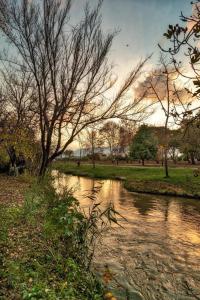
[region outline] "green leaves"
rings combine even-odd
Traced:
[[[153,159],[156,157],[157,149],[157,142],[151,133],[147,125],[142,125],[138,131],[133,139],[130,149],[130,156],[135,159],[139,159],[144,160]]]

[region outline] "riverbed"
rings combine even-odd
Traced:
[[[111,284],[110,288],[120,288],[120,285],[129,291],[130,299],[161,300],[176,299],[181,300],[200,299],[200,201],[197,200],[137,194],[129,192],[123,188],[122,182],[115,180],[100,180],[68,175],[60,174],[57,180],[57,184],[60,189],[67,186],[73,189],[74,196],[78,199],[82,208],[87,211],[94,200],[92,200],[95,192],[96,202],[100,201],[103,208],[112,201],[115,208],[123,217],[118,217],[118,221],[121,226],[115,225],[110,230],[105,233],[102,243],[97,246],[93,265],[96,272],[101,276],[104,272],[106,264],[113,274],[114,280]]]

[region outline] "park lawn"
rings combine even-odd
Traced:
[[[107,165],[98,165],[98,163],[94,169],[91,164],[82,164],[79,168],[76,163],[64,161],[58,161],[53,164],[53,168],[58,170],[62,173],[82,176],[86,176],[94,178],[111,179],[120,179],[124,180],[124,184],[126,188],[130,191],[149,193],[162,194],[189,197],[200,198],[200,176],[194,177],[192,168],[183,167],[177,168],[170,168],[169,171],[170,177],[165,179],[163,167],[143,167]]]

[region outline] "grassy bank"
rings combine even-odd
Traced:
[[[73,163],[69,163],[65,161],[56,161],[53,167],[62,172],[66,174],[71,174],[75,175],[86,176],[94,178],[111,179],[120,179],[124,180],[124,186],[130,191],[136,192],[157,194],[164,195],[171,195],[176,196],[197,198],[200,199],[200,177],[194,177],[192,168],[170,168],[170,178],[164,178],[163,168],[155,167],[129,167],[119,166],[97,165],[93,170],[92,165],[83,164],[79,167]]]
[[[17,179],[0,175],[0,250],[0,299],[5,300],[30,299],[34,300],[38,299],[53,300],[61,299],[72,300],[98,300],[103,299],[103,288],[92,272],[88,268],[88,250],[86,240],[86,229],[89,221],[80,213],[77,201],[67,192],[61,196],[57,195],[49,181],[39,185],[32,180]]]

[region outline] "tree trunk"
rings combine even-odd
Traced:
[[[190,163],[190,159],[188,154],[186,158],[186,159],[188,163],[189,165]]]
[[[92,163],[94,169],[95,167],[95,154],[94,147],[92,147]]]
[[[11,166],[10,164],[9,175],[19,176],[18,175],[17,160],[16,152],[14,147],[12,146],[7,148],[7,152],[9,156],[10,160],[10,162]]]
[[[95,167],[95,159],[93,155],[92,157],[92,163],[94,169]]]
[[[142,166],[144,166],[144,159],[142,159]]]
[[[39,176],[40,178],[44,177],[45,174],[47,170],[47,168],[49,164],[48,157],[47,153],[43,153],[41,166],[40,167],[39,172]]]
[[[167,150],[168,149],[165,149],[164,154],[164,163],[165,173],[165,177],[168,178],[169,176],[168,165]]]
[[[194,153],[192,152],[190,154],[192,166],[193,165],[197,164],[195,162]]]

